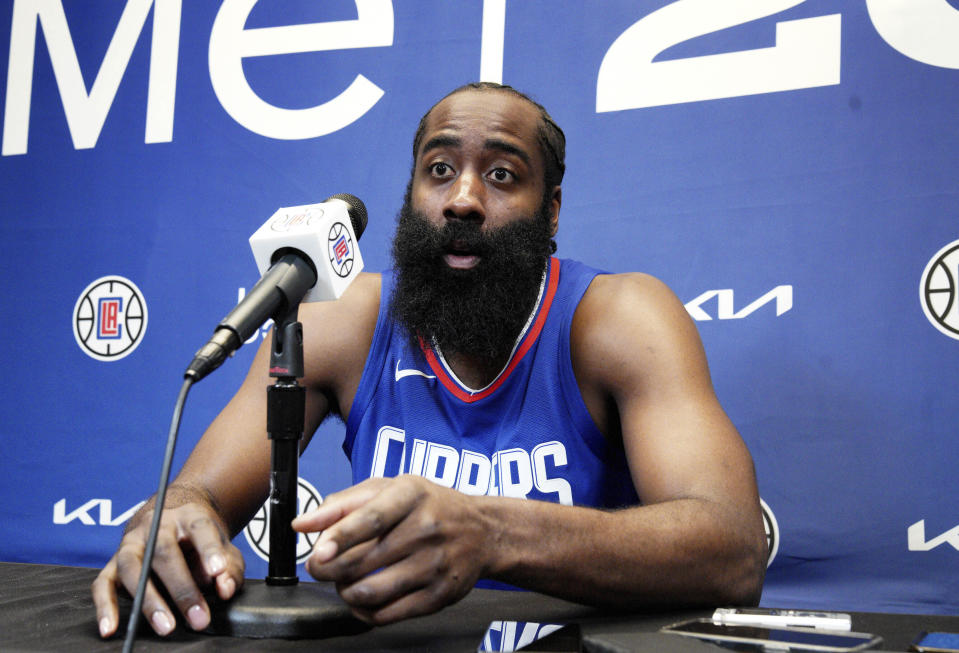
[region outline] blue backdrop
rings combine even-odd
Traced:
[[[216,324],[259,277],[246,240],[278,207],[312,203],[342,191],[362,197],[371,216],[361,247],[368,271],[387,268],[389,244],[411,161],[410,144],[418,117],[449,89],[480,78],[512,84],[542,102],[566,131],[569,145],[559,236],[560,253],[614,271],[642,270],[666,280],[698,323],[720,398],[754,455],[773,550],[764,605],[935,613],[959,611],[959,406],[955,393],[959,355],[959,184],[959,0],[608,0],[592,3],[569,0],[372,0],[184,2],[180,0],[1,0],[0,5],[0,93],[3,97],[0,238],[3,384],[0,560],[100,566],[113,551],[132,508],[155,488],[172,407],[185,366]],[[177,465],[243,378],[255,349],[251,344],[193,391],[183,423]],[[348,484],[340,423],[325,424],[300,463],[304,503]],[[252,576],[263,576],[258,520],[238,539]]]

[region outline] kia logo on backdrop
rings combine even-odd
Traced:
[[[746,318],[768,304],[773,304],[775,308],[775,315],[778,317],[793,309],[793,285],[779,285],[757,298],[737,308],[737,300],[733,289],[708,290],[694,299],[685,303],[685,307],[690,316],[696,321],[725,320],[733,320]],[[715,306],[715,311],[711,313],[706,309]]]
[[[98,361],[113,361],[121,359],[133,352],[141,342],[147,326],[147,307],[142,293],[132,281],[120,276],[106,276],[93,281],[80,295],[73,310],[73,330],[76,341],[84,353]]]
[[[928,534],[924,518],[909,526],[907,530],[907,538],[908,550],[912,552],[927,552],[947,544],[959,552],[959,525],[940,533],[934,530]]]
[[[954,339],[959,339],[959,293],[957,293],[957,277],[959,277],[959,240],[956,240],[939,250],[928,263],[922,275],[920,286],[920,301],[927,319],[942,333]]]

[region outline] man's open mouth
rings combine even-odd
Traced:
[[[459,269],[469,269],[474,267],[479,263],[481,256],[476,252],[460,241],[453,241],[444,251],[443,258],[447,265],[452,268]]]

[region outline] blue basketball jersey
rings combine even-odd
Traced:
[[[571,362],[569,338],[573,312],[598,271],[575,261],[551,258],[535,309],[505,368],[487,388],[470,389],[460,383],[434,347],[411,345],[406,330],[391,319],[388,305],[394,282],[393,274],[384,273],[380,308],[372,344],[347,423],[344,449],[351,462],[354,483],[370,477],[415,474],[468,494],[515,497],[595,507],[614,508],[638,503],[621,444],[610,444],[597,429],[579,392]]]

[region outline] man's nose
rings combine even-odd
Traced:
[[[480,176],[471,172],[462,172],[450,186],[449,194],[443,210],[444,217],[448,220],[468,220],[482,223],[485,219],[484,203],[485,197],[485,187]]]

